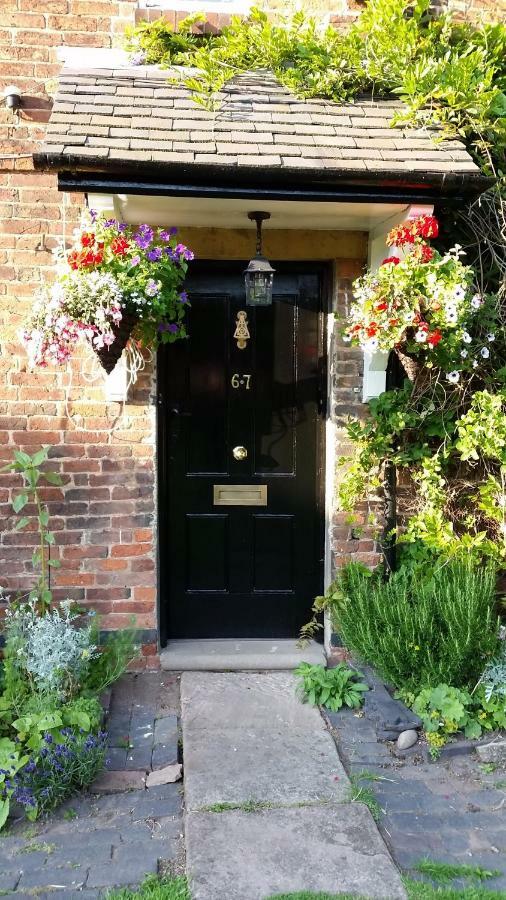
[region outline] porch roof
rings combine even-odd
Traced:
[[[403,108],[399,101],[362,99],[352,103],[335,103],[321,99],[301,99],[290,92],[268,70],[238,74],[219,94],[219,106],[214,113],[197,104],[181,81],[188,70],[143,66],[119,68],[63,69],[55,102],[43,145],[34,156],[36,167],[81,172],[132,173],[137,177],[196,177],[211,180],[217,177],[256,181],[268,178],[277,183],[299,182],[420,187],[436,187],[443,193],[478,193],[491,182],[483,177],[461,142],[454,140],[437,140],[437,131],[390,125],[394,114]],[[179,78],[179,83],[169,83],[169,76]]]

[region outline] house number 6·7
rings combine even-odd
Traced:
[[[233,373],[231,380],[231,384],[234,389],[238,389],[245,385],[245,389],[248,390],[250,389],[250,384],[251,374],[247,374]]]

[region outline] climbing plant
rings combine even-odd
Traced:
[[[252,69],[271,69],[282,83],[302,97],[322,97],[337,101],[349,100],[366,91],[377,96],[396,95],[405,103],[405,110],[396,117],[415,125],[438,126],[445,136],[464,138],[484,172],[501,174],[506,168],[506,24],[475,24],[453,21],[450,14],[430,15],[430,0],[371,0],[356,21],[344,34],[299,12],[287,17],[274,19],[255,7],[246,18],[235,16],[221,34],[195,34],[195,26],[205,18],[201,15],[187,17],[174,31],[165,19],[140,23],[128,31],[126,44],[134,63],[156,63],[167,67],[177,65],[191,66],[194,71],[178,76],[193,93],[196,100],[211,107],[219,102],[218,92],[235,74]]]

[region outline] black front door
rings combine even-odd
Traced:
[[[163,348],[159,357],[159,494],[162,638],[293,638],[308,619],[312,602],[322,587],[323,530],[320,498],[324,392],[322,289],[324,270],[316,264],[276,264],[273,305],[256,309],[245,306],[242,264],[203,264],[193,266],[187,285],[191,303],[188,322],[189,340]]]

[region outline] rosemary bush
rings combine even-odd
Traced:
[[[397,687],[418,692],[422,686],[432,686],[443,682],[458,687],[474,687],[486,664],[498,651],[498,620],[494,611],[496,583],[496,573],[493,565],[483,565],[479,568],[463,561],[454,561],[434,569],[432,579],[420,580],[409,568],[402,568],[385,582],[377,575],[371,577],[357,567],[344,567],[341,578],[346,599],[339,612],[339,629],[345,644],[367,662],[373,665],[385,680]]]

